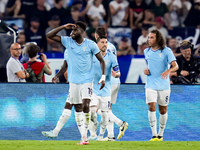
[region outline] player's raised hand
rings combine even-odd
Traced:
[[[75,24],[67,23],[69,24],[66,24],[63,26],[67,29],[72,29],[77,26]]]
[[[57,83],[59,82],[59,78],[56,76],[55,76],[52,78],[52,82],[56,84]]]

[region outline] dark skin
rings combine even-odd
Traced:
[[[61,43],[61,37],[57,35],[56,35],[60,30],[65,29],[72,29],[72,31],[70,37],[74,40],[79,44],[81,44],[84,40],[83,33],[85,32],[80,27],[74,24],[67,24],[56,28],[53,30],[52,30],[46,34],[46,37],[54,41]],[[84,113],[88,113],[89,111],[89,109],[90,99],[82,99],[82,104],[69,104],[71,103],[66,102],[65,107],[65,109],[69,109],[71,110],[73,105],[74,105],[75,109],[76,112],[80,112],[83,111]],[[68,67],[67,63],[65,60],[62,67],[59,71],[55,76],[55,77],[52,78],[52,82],[54,83],[58,82],[58,78],[64,74]],[[100,53],[100,52],[95,55],[100,62],[101,67],[102,71],[102,74],[105,75],[106,70],[105,63],[102,56]],[[105,81],[102,81],[101,84],[100,91],[105,85]]]

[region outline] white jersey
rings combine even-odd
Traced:
[[[7,63],[6,67],[7,73],[7,78],[8,82],[26,82],[26,80],[24,79],[22,79],[16,76],[16,73],[20,71],[23,71],[24,69],[23,65],[21,64],[19,60],[11,56]]]

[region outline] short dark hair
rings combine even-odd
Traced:
[[[75,24],[76,25],[80,27],[81,29],[85,31],[87,26],[84,22],[80,21],[76,21]]]
[[[98,42],[102,39],[107,39],[106,36],[99,36],[99,38],[97,38],[97,42]]]
[[[194,46],[191,42],[187,40],[183,40],[180,44],[180,48],[181,50],[188,49],[189,48],[193,51]]]
[[[96,33],[96,35],[97,33],[99,37],[104,36],[106,36],[106,32],[105,28],[101,27],[103,26],[98,26],[95,31]]]
[[[29,58],[33,58],[33,57],[37,56],[38,52],[40,52],[40,47],[33,43],[29,43],[25,46],[25,50],[29,57]]]

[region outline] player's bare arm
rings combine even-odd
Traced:
[[[55,83],[59,82],[59,79],[58,81],[59,77],[60,77],[65,73],[68,67],[67,61],[65,59],[64,62],[61,68],[56,75],[52,78],[52,82]]]
[[[111,70],[111,73],[113,77],[118,78],[122,75],[121,74],[120,71],[115,71]]]
[[[174,71],[178,70],[179,66],[178,68],[178,65],[176,61],[172,61],[171,64],[172,67],[161,74],[161,78],[163,79],[167,79],[169,75],[171,72],[176,72]]]
[[[99,85],[101,83],[100,91],[105,85],[105,81],[106,71],[106,67],[105,62],[100,52],[95,55],[100,62],[102,73],[102,77],[99,82]]]
[[[69,24],[71,23],[67,24],[66,24],[58,27],[50,31],[46,34],[46,38],[48,38],[54,41],[61,43],[61,36],[56,35],[59,31],[65,28],[66,29],[73,29],[73,27],[76,27],[75,24]]]

